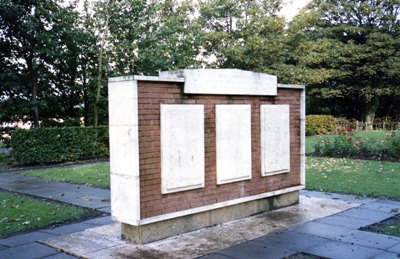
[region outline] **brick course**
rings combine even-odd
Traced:
[[[140,201],[141,219],[207,205],[259,194],[284,188],[300,185],[300,98],[301,90],[278,88],[278,97],[248,96],[200,95],[183,95],[183,83],[167,83],[139,81],[138,86],[139,128],[140,189],[141,196]],[[205,187],[197,189],[168,194],[161,194],[161,169],[160,146],[160,104],[204,104],[205,115]],[[252,136],[252,179],[220,185],[216,185],[215,108],[219,104],[251,104]],[[290,122],[291,164],[290,173],[263,177],[261,175],[260,124],[260,104],[290,104]]]

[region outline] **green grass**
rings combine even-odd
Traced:
[[[36,170],[29,171],[24,173],[23,175],[40,177],[48,180],[57,181],[61,181],[74,183],[83,184],[90,186],[105,188],[109,188],[110,184],[110,174],[109,165],[108,161],[103,163],[98,163],[82,165],[63,167],[52,168]]]
[[[393,236],[397,236],[400,237],[400,221],[398,221],[398,222],[392,225],[386,226],[385,226],[380,230],[385,234]]]
[[[360,137],[363,139],[369,138],[374,138],[379,140],[383,140],[385,138],[385,134],[391,133],[389,132],[391,131],[379,130],[375,130],[373,131],[364,131],[354,132],[354,136],[356,137]],[[320,136],[310,136],[306,137],[306,152],[307,154],[315,152],[314,151],[314,147],[316,143],[321,140],[331,140],[337,135],[324,135]]]
[[[0,237],[5,237],[20,232],[26,231],[32,229],[48,227],[54,224],[58,224],[70,220],[76,220],[83,217],[89,216],[91,212],[85,209],[62,204],[55,203],[23,195],[0,192]]]
[[[362,196],[385,197],[400,200],[400,193],[399,189],[400,183],[400,163],[375,161],[371,160],[358,160],[343,158],[329,158],[307,157],[306,174],[306,188],[323,191],[349,193]]]

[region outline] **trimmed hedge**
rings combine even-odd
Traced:
[[[315,135],[330,133],[334,133],[336,130],[336,122],[335,118],[331,115],[307,115],[306,118],[306,136]]]
[[[18,129],[14,132],[11,139],[11,143],[12,150],[11,154],[14,160],[19,164],[26,165],[59,163],[64,162],[88,159],[92,159],[105,157],[109,155],[108,140],[108,126],[101,126],[99,127],[75,127],[53,128],[35,128],[27,130]]]

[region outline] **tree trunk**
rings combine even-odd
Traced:
[[[108,11],[109,5],[110,5],[114,4],[112,0],[110,0],[108,4],[107,9],[106,19],[101,39],[100,50],[98,62],[98,70],[97,85],[96,94],[93,112],[94,112],[94,119],[93,124],[96,128],[98,126],[99,112],[100,95],[101,93],[102,77],[103,57],[104,48],[106,39],[108,25],[110,16]]]
[[[37,82],[35,72],[33,66],[33,53],[34,52],[30,51],[29,56],[26,57],[28,71],[30,83],[31,83],[32,96],[31,100],[33,108],[32,107],[33,113],[33,123],[34,127],[39,127],[39,109],[37,103]]]
[[[37,85],[36,80],[33,80],[32,85],[32,102],[34,105],[33,109],[34,121],[34,125],[35,127],[39,127],[39,109],[37,103]]]
[[[372,97],[371,100],[365,102],[365,122],[366,124],[365,129],[368,130],[373,130],[373,123],[375,118],[375,114],[378,106],[379,104],[379,99],[376,95],[375,97]]]

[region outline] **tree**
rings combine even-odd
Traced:
[[[33,120],[35,126],[39,126],[39,121],[45,122],[54,119],[70,119],[78,121],[82,114],[80,106],[82,102],[82,85],[87,83],[81,78],[85,77],[84,72],[88,62],[85,58],[86,47],[92,43],[93,39],[79,23],[79,16],[72,6],[61,6],[59,1],[54,0],[38,1],[0,1],[0,52],[1,60],[0,77],[2,78],[0,103],[1,109],[1,120]]]
[[[275,74],[279,75],[278,65],[284,62],[284,31],[285,23],[283,17],[278,16],[278,12],[281,7],[281,1],[277,0],[271,0],[249,1],[242,0],[238,1],[228,0],[208,0],[200,2],[200,16],[199,20],[203,30],[204,44],[205,50],[204,54],[208,60],[216,60],[209,65],[213,67],[230,68],[238,68],[242,69]]]
[[[289,45],[296,51],[288,58],[289,64],[299,67],[296,73],[297,80],[307,84],[310,95],[323,99],[341,99],[356,105],[360,105],[360,113],[371,130],[375,114],[382,97],[400,94],[399,82],[400,70],[400,25],[399,20],[400,0],[383,0],[379,1],[371,0],[358,0],[354,1],[344,0],[316,0],[299,16],[295,19],[289,27],[289,31],[293,34],[289,35]],[[300,36],[305,36],[297,42]],[[358,108],[353,106],[354,111]]]

